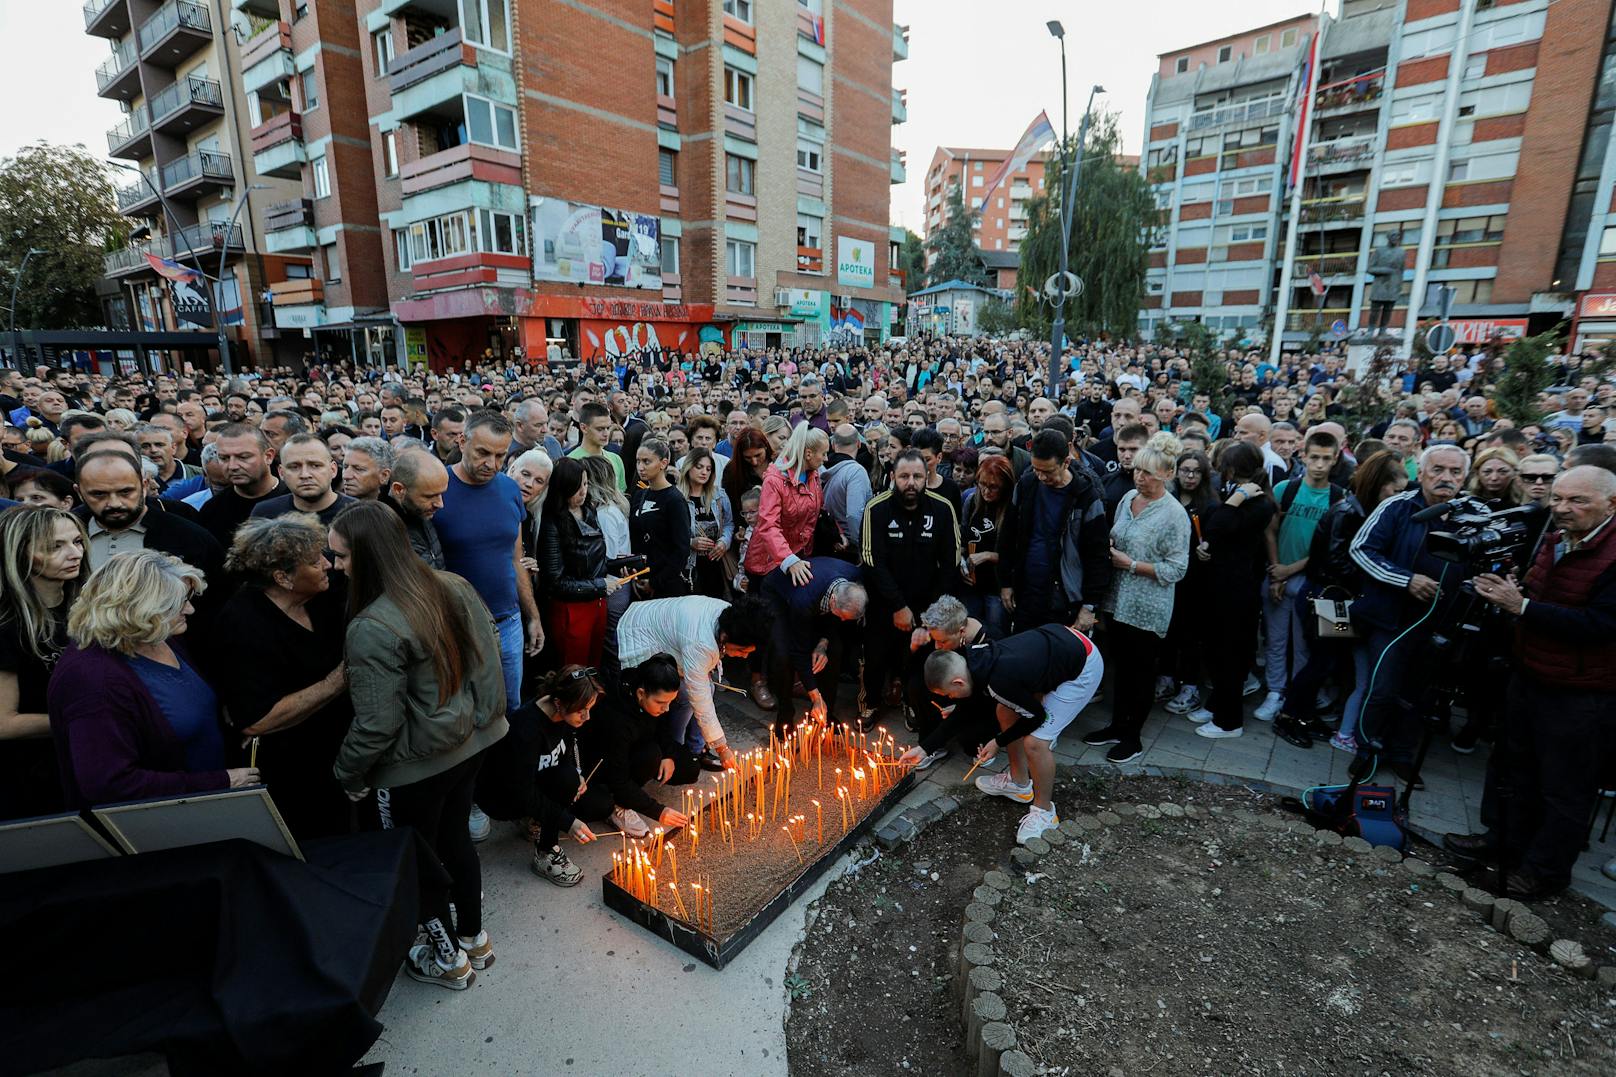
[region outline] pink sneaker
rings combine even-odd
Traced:
[[[1355,755],[1358,750],[1358,745],[1353,735],[1338,732],[1331,736],[1329,743],[1332,747]]]

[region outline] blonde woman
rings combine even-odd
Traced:
[[[1516,507],[1525,503],[1529,500],[1519,475],[1521,462],[1514,452],[1502,445],[1484,450],[1475,456],[1465,488],[1467,492],[1485,501],[1494,510]]]
[[[687,566],[693,593],[718,598],[727,598],[723,559],[734,540],[734,519],[729,497],[719,484],[715,454],[704,448],[693,448],[685,459],[678,486],[688,502],[691,520],[691,551]]]
[[[48,692],[48,710],[69,807],[75,807],[243,787],[260,781],[256,768],[226,768],[217,693],[197,671],[183,642],[194,598],[206,588],[202,573],[171,555],[145,550],[114,555],[91,577],[68,616],[67,631],[73,644],[58,662]]]

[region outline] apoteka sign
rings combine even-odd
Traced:
[[[837,283],[842,286],[872,288],[875,284],[875,242],[842,236],[837,236]]]

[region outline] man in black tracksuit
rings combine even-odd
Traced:
[[[1032,466],[1018,480],[1012,508],[999,544],[1002,557],[1009,557],[1009,569],[1001,568],[1001,581],[1012,596],[1005,602],[1018,632],[1046,624],[1075,624],[1079,631],[1090,631],[1095,620],[1095,610],[1109,588],[1113,572],[1109,552],[1110,528],[1100,481],[1086,468],[1070,460],[1070,444],[1061,432],[1045,429],[1032,440]]]
[[[860,703],[861,723],[871,723],[882,701],[889,673],[903,681],[903,666],[909,654],[908,640],[922,613],[957,577],[960,552],[958,517],[949,499],[927,488],[927,467],[921,453],[912,449],[900,453],[894,463],[891,487],[867,503],[862,530],[862,551],[866,585],[870,593],[862,699]]]

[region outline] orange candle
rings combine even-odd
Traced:
[[[822,808],[819,800],[815,799],[811,801],[816,810],[816,840],[818,844],[823,844]]]
[[[803,862],[799,847],[795,838],[792,834],[791,830],[789,826],[783,826],[782,829],[786,832],[788,837],[791,841],[798,858],[800,864]]]

